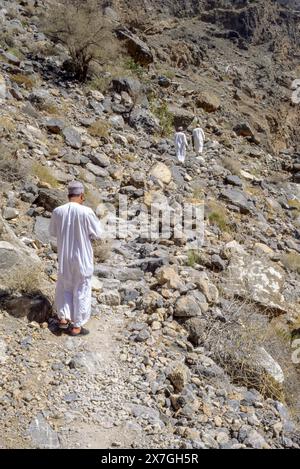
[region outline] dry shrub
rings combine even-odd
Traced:
[[[190,267],[194,267],[196,264],[201,263],[201,257],[200,253],[196,250],[189,250],[188,252],[187,265]]]
[[[61,0],[60,3],[53,3],[50,7],[44,21],[44,29],[46,33],[54,42],[60,43],[66,47],[69,53],[72,69],[77,80],[84,81],[87,79],[91,64],[95,62],[103,64],[110,62],[117,58],[119,54],[118,42],[113,33],[113,25],[109,19],[103,13],[104,2],[97,0]]]
[[[61,114],[60,110],[57,105],[53,102],[49,102],[51,101],[44,103],[42,106],[42,110],[48,114],[58,116]]]
[[[8,31],[0,30],[0,41],[1,47],[5,48],[4,49],[8,47],[14,47],[15,43],[15,36],[13,32],[14,31]]]
[[[32,175],[37,177],[40,181],[48,184],[52,187],[55,188],[59,187],[59,184],[57,180],[53,174],[50,168],[39,163],[36,162],[32,164],[31,169],[31,173]]]
[[[97,240],[93,241],[93,248],[95,260],[98,262],[104,262],[110,258],[112,250],[112,241],[109,239],[103,239],[101,240]]]
[[[287,270],[300,274],[300,254],[296,252],[285,253],[281,258],[281,261]]]
[[[213,224],[217,225],[219,229],[223,232],[230,232],[230,225],[226,210],[226,208],[222,205],[221,204],[214,201],[212,201],[208,203],[208,220],[209,220],[211,224]]]
[[[98,206],[102,201],[100,194],[98,191],[87,188],[84,184],[85,190],[85,204],[91,208],[95,211],[96,210]],[[79,178],[83,179],[82,177]]]
[[[28,166],[21,160],[17,156],[16,152],[18,148],[16,145],[10,144],[0,144],[0,180],[8,182],[15,182],[27,179],[28,173]]]
[[[40,41],[38,42],[30,43],[29,42],[28,47],[30,50],[32,55],[38,57],[50,57],[54,56],[58,54],[58,50],[54,43],[44,41]]]
[[[111,81],[112,76],[94,76],[88,83],[87,85],[89,89],[99,91],[103,93],[107,91],[108,88]]]
[[[201,187],[194,187],[192,195],[193,199],[195,199],[201,201],[203,200],[205,196],[204,189]]]
[[[32,90],[36,84],[36,79],[34,76],[30,75],[26,75],[19,73],[20,74],[11,75],[10,77],[11,81],[15,82],[17,84],[22,86],[26,89],[28,90]]]
[[[3,116],[0,116],[0,130],[3,131],[7,131],[11,132],[16,129],[16,125],[15,123],[11,118]]]
[[[242,166],[240,162],[236,160],[231,157],[225,157],[223,161],[223,166],[227,169],[234,175],[240,176],[240,171],[241,173]]]
[[[289,206],[292,211],[292,216],[293,218],[297,218],[300,214],[300,201],[296,199],[292,200],[289,200],[288,203]]]
[[[108,122],[102,119],[99,119],[93,123],[89,128],[88,130],[91,136],[96,137],[102,138],[106,138],[109,136],[109,132],[110,126]]]
[[[5,278],[5,283],[8,290],[14,293],[28,294],[39,291],[41,287],[42,283],[42,270],[35,265],[29,266],[31,265],[24,265],[12,270]]]
[[[210,320],[205,335],[205,346],[210,352],[213,358],[225,371],[234,383],[240,386],[245,386],[249,389],[253,388],[257,390],[264,396],[280,400],[284,400],[283,386],[276,381],[261,365],[256,354],[258,347],[262,347],[268,350],[273,344],[273,349],[278,349],[277,337],[271,333],[268,323],[268,318],[260,314],[254,303],[238,300],[240,299],[230,299],[224,312],[225,322]]]

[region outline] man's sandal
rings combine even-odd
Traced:
[[[59,321],[58,328],[61,330],[67,330],[69,329],[71,325],[70,321],[69,321],[65,323],[60,323]]]
[[[89,330],[82,327],[80,328],[80,332],[77,333],[72,331],[72,329],[69,333],[69,335],[73,337],[80,336],[84,336],[89,334],[90,333]]]

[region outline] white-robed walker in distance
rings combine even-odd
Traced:
[[[70,336],[83,335],[89,332],[81,326],[88,322],[91,312],[91,282],[94,269],[93,260],[93,255],[92,240],[101,238],[102,234],[102,227],[100,222],[93,210],[82,205],[84,200],[84,187],[79,181],[73,181],[68,185],[69,202],[55,209],[53,212],[50,224],[50,235],[57,238],[58,265],[58,276],[56,288],[56,302],[57,314],[60,320],[60,329],[70,329]]]
[[[185,162],[186,154],[186,149],[188,146],[188,142],[185,134],[182,127],[181,126],[175,134],[175,141],[176,155],[179,162],[183,163]]]
[[[193,130],[193,137],[194,149],[197,155],[197,156],[202,154],[203,152],[204,145],[205,139],[205,135],[203,129],[200,127],[198,127]]]

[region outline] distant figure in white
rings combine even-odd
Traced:
[[[200,127],[196,127],[193,131],[193,139],[194,149],[197,155],[198,156],[202,154],[203,152],[205,137],[205,135],[203,129]]]
[[[175,139],[176,155],[179,162],[183,163],[185,162],[186,154],[186,149],[188,145],[187,139],[182,127],[179,127],[177,132],[175,134]]]
[[[57,208],[53,211],[49,230],[51,236],[57,238],[58,265],[58,276],[56,288],[56,306],[59,319],[59,328],[68,331],[71,336],[86,335],[90,332],[82,326],[88,322],[91,312],[91,282],[94,268],[93,263],[93,255],[92,240],[99,239],[102,235],[102,228],[99,220],[91,209],[82,205],[84,201],[84,187],[79,181],[72,181],[68,187],[68,194],[69,202]]]

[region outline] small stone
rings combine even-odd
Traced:
[[[6,220],[12,220],[18,217],[19,215],[19,211],[12,207],[5,207],[3,211],[3,218]]]
[[[65,138],[66,144],[70,146],[75,149],[80,149],[82,145],[82,142],[80,133],[73,127],[65,127],[62,132]]]

